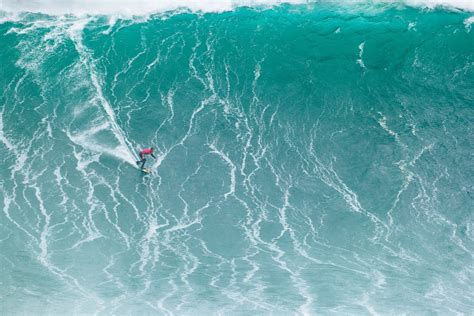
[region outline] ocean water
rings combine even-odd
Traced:
[[[473,315],[474,303],[474,15],[471,1],[453,1],[449,7],[419,2],[274,3],[250,2],[152,3],[139,12],[127,9],[127,2],[5,2],[0,9],[0,315],[286,315],[293,314],[322,315]],[[153,173],[142,174],[134,164],[138,149],[154,145],[157,158],[146,161]]]

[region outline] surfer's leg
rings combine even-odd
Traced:
[[[143,161],[145,160],[144,156],[140,153],[139,154],[140,160],[136,161],[137,166],[138,165],[141,163],[145,164],[144,163]]]
[[[145,164],[146,160],[144,157],[141,161],[142,164],[140,168],[143,169]]]

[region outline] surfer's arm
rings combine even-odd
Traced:
[[[156,158],[152,153],[151,155],[155,160]]]

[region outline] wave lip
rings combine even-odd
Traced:
[[[237,7],[244,6],[267,6],[277,5],[285,3],[292,4],[299,4],[308,3],[308,0],[203,0],[169,0],[165,1],[159,0],[62,0],[4,0],[2,5],[0,5],[1,10],[9,12],[36,12],[54,15],[72,14],[77,15],[106,15],[110,14],[131,15],[144,15],[181,9],[187,9],[196,12],[220,12],[229,11]]]
[[[441,6],[470,11],[474,11],[474,0],[377,0],[373,1],[367,0],[343,0],[339,1],[331,0],[218,0],[109,0],[3,0],[0,4],[0,10],[13,13],[24,12],[35,12],[53,15],[62,15],[66,14],[81,15],[145,15],[181,9],[187,9],[193,12],[221,12],[233,10],[238,7],[249,6],[274,6],[284,4],[306,4],[329,3],[337,3],[343,5],[360,4],[364,2],[386,4],[401,3],[410,6],[433,8]]]
[[[431,8],[440,7],[438,6],[457,8],[457,9],[461,9],[469,11],[474,11],[474,1],[472,0],[406,0],[407,5],[426,7]]]

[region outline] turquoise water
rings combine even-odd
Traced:
[[[447,8],[428,9],[373,3],[344,6],[329,4],[239,8],[224,12],[195,13],[183,10],[130,18],[105,15],[51,15],[43,13],[1,14],[0,35],[0,155],[0,314],[196,315],[379,314],[434,315],[471,314],[474,309],[474,228],[474,34],[471,13]],[[145,175],[134,166],[137,150],[154,145],[158,158],[146,161],[153,173]]]

